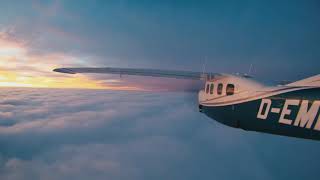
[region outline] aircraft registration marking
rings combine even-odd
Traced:
[[[261,102],[259,110],[257,114],[257,118],[263,120],[267,120],[270,113],[278,114],[280,115],[278,121],[278,123],[282,124],[291,125],[303,128],[312,129],[319,131],[320,131],[320,117],[319,112],[320,106],[320,102],[319,100],[311,102],[307,100],[286,99],[284,104],[279,107],[272,107],[273,104],[271,99],[262,99]],[[295,112],[294,109],[299,109]]]
[[[280,108],[272,108],[271,111],[272,113],[276,113],[279,114],[281,110]]]

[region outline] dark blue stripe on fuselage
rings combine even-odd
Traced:
[[[272,108],[279,108],[281,109],[280,113],[269,113],[268,118],[263,120],[258,118],[257,119],[257,115],[261,104],[261,99],[243,103],[239,104],[224,106],[216,107],[202,106],[202,112],[208,116],[219,122],[232,127],[241,128],[246,130],[263,132],[281,135],[304,138],[320,140],[320,131],[313,129],[318,119],[319,115],[319,110],[311,128],[310,129],[303,127],[296,126],[279,123],[279,119],[284,105],[286,100],[290,99],[301,100],[308,100],[311,107],[313,102],[320,99],[320,88],[311,88],[313,89],[296,90],[298,91],[289,92],[266,98],[264,99],[270,99],[272,102]],[[299,112],[300,106],[291,106],[290,108],[291,112],[286,118],[294,120]]]

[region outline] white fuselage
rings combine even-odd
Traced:
[[[270,88],[254,81],[250,79],[242,77],[228,75],[224,76],[210,80],[206,80],[205,89],[199,92],[199,104],[207,105],[212,106],[222,106],[231,104],[236,102],[240,102],[241,100],[245,100],[250,97],[260,94],[265,91],[270,91]]]

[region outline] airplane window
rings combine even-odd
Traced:
[[[207,84],[206,88],[206,92],[208,95],[209,91],[209,84]]]
[[[213,94],[214,85],[215,84],[211,83],[210,88],[210,94]]]
[[[233,95],[235,90],[235,86],[232,84],[228,84],[227,86],[226,93],[228,96]]]
[[[223,90],[223,84],[221,83],[219,84],[218,85],[217,91],[218,95],[221,95]]]

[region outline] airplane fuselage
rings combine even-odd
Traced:
[[[257,90],[245,92],[247,90],[241,90],[229,96],[229,100],[227,96],[213,94],[215,93],[210,94],[210,86],[209,89],[209,93],[206,93],[206,89],[199,93],[199,107],[200,111],[209,117],[225,125],[250,131],[254,131],[274,134],[295,137],[318,140],[320,140],[320,87],[289,87],[283,86],[268,89],[258,88]],[[222,82],[212,81],[213,84],[221,83],[226,84],[234,82],[234,79],[229,80]]]

